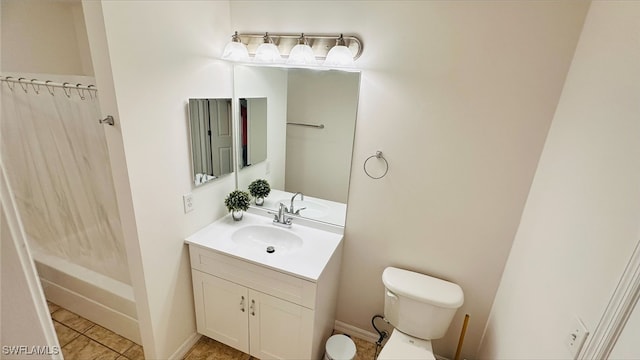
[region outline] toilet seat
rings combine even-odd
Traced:
[[[403,333],[396,329],[394,329],[389,339],[382,349],[377,359],[380,360],[434,360],[436,359],[433,353],[433,349],[430,340],[425,340],[416,338]]]

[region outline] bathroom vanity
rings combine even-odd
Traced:
[[[272,224],[272,218],[245,212],[243,220],[235,221],[228,215],[213,223],[186,239],[190,254],[197,325],[197,332],[258,358],[301,359],[319,359],[323,357],[324,343],[331,334],[334,326],[338,281],[342,251],[342,234],[317,229],[294,222],[291,228],[281,228]]]

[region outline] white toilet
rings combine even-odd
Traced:
[[[382,280],[385,286],[385,297],[384,316],[395,328],[387,342],[378,356],[379,360],[401,359],[406,360],[423,359],[435,359],[431,343],[431,339],[437,339],[444,336],[456,311],[464,302],[463,291],[459,285],[422,274],[393,267],[387,267],[382,274]]]

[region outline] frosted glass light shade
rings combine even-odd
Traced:
[[[276,63],[281,62],[282,59],[279,51],[276,45],[272,43],[263,43],[257,48],[256,53],[254,58],[254,62],[261,63]]]
[[[343,45],[337,45],[330,49],[330,50],[323,65],[325,66],[346,67],[354,67],[354,62],[353,55],[349,48]]]
[[[309,45],[305,44],[298,44],[291,49],[289,56],[286,63],[292,65],[316,65],[317,63],[315,56],[312,49]]]
[[[235,61],[249,61],[249,54],[247,48],[244,44],[240,42],[236,42],[232,41],[227,44],[223,52],[222,59],[226,60]]]

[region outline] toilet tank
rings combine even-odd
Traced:
[[[420,339],[437,339],[444,336],[456,311],[464,302],[463,291],[459,285],[419,273],[392,267],[388,267],[383,271],[382,278],[385,288],[385,297],[384,316],[397,330]]]

